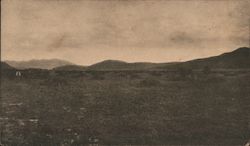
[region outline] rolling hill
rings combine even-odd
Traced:
[[[92,65],[86,68],[89,70],[144,70],[151,69],[151,68],[160,66],[170,64],[168,63],[156,63],[142,62],[128,63],[123,61],[115,60],[106,60]]]
[[[201,69],[207,66],[214,69],[250,69],[250,48],[246,47],[241,47],[243,48],[239,48],[231,52],[225,53],[218,56],[211,57],[207,58],[197,59],[185,62],[182,62],[171,65],[157,67],[154,69],[168,69],[185,68],[197,69]]]
[[[48,69],[52,69],[56,67],[68,65],[73,65],[73,63],[63,60],[57,59],[40,59],[42,60],[37,60],[21,61],[7,61],[5,62],[9,64],[9,65],[14,67],[18,69],[26,69],[31,68]]]
[[[215,69],[250,69],[250,48],[246,47],[242,47],[230,52],[226,53],[216,56],[205,58],[197,59],[189,61],[183,62],[158,63],[138,62],[132,63],[128,63],[123,61],[115,60],[106,60],[87,67],[88,70],[171,70],[181,68],[202,69],[205,67],[209,67]]]
[[[1,64],[0,68],[1,66],[1,70],[7,70],[16,69],[12,67],[8,64],[4,62],[1,62],[0,66]]]

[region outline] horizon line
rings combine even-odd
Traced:
[[[89,66],[99,63],[106,61],[120,61],[126,63],[150,63],[154,64],[169,63],[177,63],[186,62],[194,60],[203,59],[213,57],[219,56],[223,54],[233,52],[242,48],[246,48],[250,49],[250,45],[249,47],[240,47],[236,49],[229,52],[226,52],[211,56],[209,56],[202,58],[195,58],[187,60],[176,61],[162,62],[158,62],[142,61],[132,61],[134,62],[127,61],[116,59],[107,59],[101,60],[91,64],[81,64],[75,63],[71,61],[65,59],[57,58],[46,58],[48,59],[42,58],[35,59],[21,60],[7,60],[9,59],[0,60],[2,62],[12,61],[15,62],[22,62],[37,61],[46,60],[44,61],[55,60],[64,61],[70,63],[71,63],[71,65],[88,66]]]

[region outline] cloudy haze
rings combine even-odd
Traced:
[[[192,0],[188,1],[182,0],[167,0],[163,1],[159,0],[139,0],[135,1],[129,0],[27,0],[2,0],[2,20],[1,31],[2,39],[1,41],[2,59],[7,60],[20,60],[56,58],[63,59],[79,64],[87,65],[107,59],[114,59],[132,62],[144,61],[153,62],[159,62],[182,61],[215,55],[225,52],[230,51],[242,46],[249,46],[250,4],[250,0]]]

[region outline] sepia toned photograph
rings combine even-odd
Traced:
[[[250,146],[250,0],[1,0],[1,35],[0,90],[0,146]]]

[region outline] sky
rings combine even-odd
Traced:
[[[2,60],[19,60],[42,59],[49,59],[54,58],[67,60],[77,64],[88,65],[108,59],[119,60],[130,62],[164,62],[183,61],[217,55],[222,53],[231,51],[243,46],[249,46],[250,32],[250,0],[1,0],[2,6],[1,21],[1,54]]]

